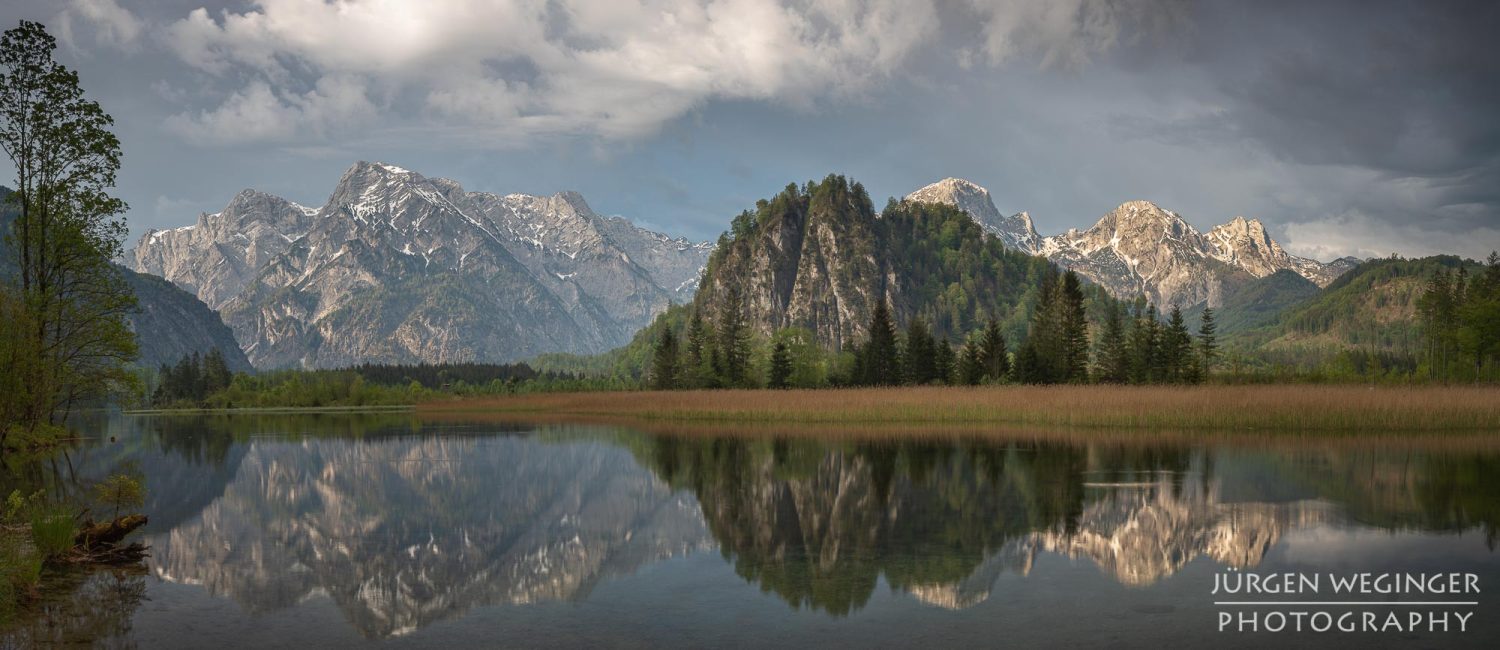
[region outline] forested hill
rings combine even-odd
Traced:
[[[763,337],[788,327],[808,329],[824,347],[835,348],[866,337],[875,301],[886,300],[899,327],[920,316],[938,337],[958,341],[995,315],[1009,339],[1018,340],[1025,335],[1027,321],[1051,263],[1045,259],[1007,248],[965,213],[949,205],[893,200],[878,214],[862,185],[832,174],[820,182],[792,185],[735,218],[711,256],[693,306],[702,314],[716,314],[730,302],[741,301],[751,330]],[[1087,287],[1087,302],[1094,306],[1108,299],[1101,289]]]
[[[194,353],[203,354],[216,349],[222,355],[229,370],[235,372],[250,372],[254,370],[238,344],[231,329],[223,323],[219,315],[195,296],[158,277],[120,268],[120,273],[136,295],[138,311],[129,318],[139,349],[138,364],[149,367],[171,364]]]
[[[1485,273],[1484,265],[1452,256],[1436,256],[1417,259],[1388,258],[1365,261],[1311,296],[1284,307],[1274,320],[1227,337],[1226,343],[1239,351],[1289,366],[1316,365],[1339,353],[1354,352],[1411,370],[1420,361],[1428,341],[1424,331],[1421,300],[1439,274],[1457,276],[1460,270],[1471,280]]]
[[[136,334],[139,353],[137,365],[154,368],[163,364],[171,364],[194,352],[202,353],[218,348],[232,371],[251,371],[251,366],[230,330],[216,313],[196,297],[157,277],[141,274],[119,266],[118,271],[137,296],[138,311],[129,316],[130,327]],[[0,186],[0,233],[8,236],[17,213],[10,199],[11,189]],[[13,273],[16,265],[8,245],[0,241],[0,276]]]

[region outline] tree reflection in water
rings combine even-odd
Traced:
[[[0,646],[22,648],[53,647],[90,647],[102,645],[128,645],[127,639],[136,610],[146,597],[146,571],[142,566],[97,570],[69,570],[49,575],[37,601],[30,604],[0,639]]]
[[[114,434],[123,442],[77,449],[63,470],[41,476],[102,476],[130,462],[147,475],[152,574],[164,581],[194,584],[255,614],[295,607],[313,597],[330,600],[354,629],[371,640],[398,635],[463,615],[474,607],[584,600],[603,581],[666,559],[716,547],[740,578],[792,606],[841,618],[866,606],[881,581],[930,605],[961,609],[987,600],[1004,574],[1027,576],[1042,553],[1087,560],[1117,584],[1142,587],[1162,582],[1198,557],[1232,567],[1255,567],[1292,530],[1331,523],[1378,529],[1453,532],[1480,528],[1493,544],[1500,505],[1500,456],[1488,451],[1365,448],[1294,441],[1250,447],[1158,443],[971,439],[867,440],[647,434],[606,427],[437,425],[387,413],[379,416],[135,418]],[[122,613],[139,601],[139,594],[80,588],[80,598],[111,598]],[[128,630],[129,612],[115,618]]]

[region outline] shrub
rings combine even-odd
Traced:
[[[113,517],[117,518],[121,509],[138,507],[144,504],[145,491],[140,479],[127,474],[114,474],[93,487],[94,499],[102,506],[109,507],[113,509]]]

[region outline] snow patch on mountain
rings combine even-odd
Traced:
[[[964,211],[1008,246],[1043,256],[1098,283],[1118,297],[1129,300],[1141,294],[1164,308],[1171,305],[1218,304],[1225,283],[1245,277],[1266,277],[1281,269],[1291,270],[1323,287],[1359,262],[1353,258],[1326,263],[1289,254],[1269,235],[1260,220],[1237,217],[1202,234],[1177,213],[1145,200],[1128,201],[1107,213],[1087,230],[1071,229],[1059,235],[1039,237],[1027,212],[1004,218],[985,188],[964,179],[947,178],[908,194],[906,199],[950,204]]]

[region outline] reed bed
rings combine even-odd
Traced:
[[[1033,386],[873,388],[822,390],[756,390],[554,393],[428,403],[417,407],[425,415],[444,413],[501,416],[562,416],[582,419],[686,424],[899,426],[904,425],[981,425],[1023,430],[1037,428],[1284,433],[1339,432],[1431,432],[1500,433],[1500,387],[1285,386]]]

